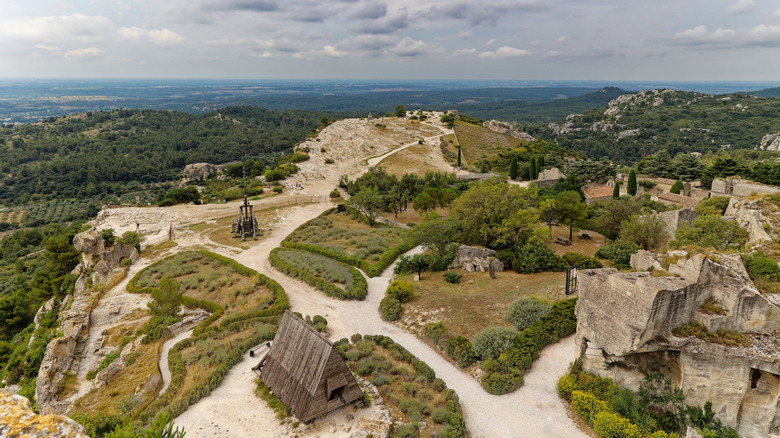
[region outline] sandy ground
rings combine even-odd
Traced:
[[[467,425],[472,437],[586,437],[569,417],[555,390],[556,379],[564,373],[575,354],[573,336],[545,349],[525,378],[525,385],[515,393],[503,396],[493,396],[485,392],[477,381],[448,362],[429,346],[401,328],[383,321],[378,314],[378,305],[392,276],[392,269],[388,268],[380,277],[368,279],[369,291],[366,301],[358,302],[332,299],[301,282],[285,276],[272,268],[267,259],[267,254],[298,226],[332,206],[327,196],[343,173],[355,177],[388,156],[394,150],[416,144],[418,138],[426,138],[426,143],[437,144],[438,136],[449,132],[444,126],[420,125],[421,131],[410,130],[403,122],[392,119],[378,119],[390,133],[378,138],[373,124],[354,120],[336,122],[318,135],[320,142],[309,140],[306,144],[313,158],[301,164],[301,172],[287,183],[293,187],[297,181],[304,188],[283,196],[321,196],[320,202],[286,208],[280,212],[280,219],[262,241],[244,251],[203,241],[202,237],[195,234],[176,236],[176,252],[199,245],[225,255],[278,281],[286,289],[293,310],[310,315],[319,314],[327,317],[330,339],[336,340],[354,333],[388,335],[431,366],[460,397]],[[376,407],[358,411],[350,406],[317,421],[304,431],[292,431],[290,425],[282,425],[265,403],[254,395],[254,374],[250,371],[255,362],[247,357],[233,368],[220,386],[177,418],[176,424],[186,429],[188,438],[221,436],[240,437],[273,437],[286,435],[328,437],[349,436],[351,424],[347,419],[348,413],[357,417],[376,413]],[[174,206],[170,211],[189,223],[197,223],[236,212],[236,203],[211,206]],[[255,207],[270,206],[271,200],[254,201]],[[325,159],[334,156],[342,158],[331,165],[324,164]],[[172,340],[167,343],[164,353],[176,342]],[[167,368],[167,361],[162,361],[161,368]],[[124,292],[124,285],[116,289]]]

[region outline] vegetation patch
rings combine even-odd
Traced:
[[[367,282],[360,272],[353,267],[321,255],[305,251],[283,248],[276,248],[269,254],[269,260],[272,266],[287,275],[304,281],[308,284],[324,292],[328,295],[342,299],[354,299],[361,300],[365,298],[367,291]]]
[[[373,228],[348,213],[338,213],[332,209],[300,226],[281,243],[283,247],[299,249],[322,255],[359,268],[371,277],[378,275],[400,255],[416,245],[406,229],[377,224]]]
[[[691,322],[675,328],[672,332],[673,335],[681,338],[690,337],[695,337],[708,342],[720,344],[728,346],[746,346],[750,345],[750,338],[744,334],[735,331],[719,329],[713,332],[708,329],[702,324],[698,322]]]
[[[415,437],[466,437],[466,428],[457,394],[452,390],[447,388],[444,381],[436,377],[435,372],[425,363],[418,359],[402,346],[388,337],[380,335],[372,336],[352,335],[351,342],[345,338],[338,341],[334,344],[353,373],[373,383],[379,391],[395,422],[396,436]]]

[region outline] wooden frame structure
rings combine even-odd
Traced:
[[[243,189],[243,203],[239,207],[239,216],[233,220],[232,227],[233,238],[241,237],[244,241],[247,235],[251,234],[254,239],[256,239],[258,228],[258,223],[253,212],[253,206],[248,202],[246,186],[246,176],[244,162],[242,159]]]
[[[262,382],[291,409],[292,413],[302,422],[308,422],[335,409],[362,397],[362,392],[355,379],[337,350],[332,343],[303,320],[288,310],[284,315],[270,350],[258,366]]]

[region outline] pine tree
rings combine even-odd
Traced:
[[[632,169],[629,174],[628,178],[627,187],[627,194],[632,195],[630,196],[635,196],[637,192],[637,183],[636,172]]]
[[[515,180],[518,176],[518,168],[517,159],[513,157],[511,161],[509,171],[509,175],[512,180]]]

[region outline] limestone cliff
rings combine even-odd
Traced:
[[[89,438],[83,427],[68,417],[56,415],[38,415],[32,411],[29,400],[22,396],[13,394],[7,391],[0,390],[0,436],[6,437],[45,438]]]
[[[768,300],[754,287],[738,255],[700,254],[671,263],[667,271],[659,270],[660,264],[650,254],[642,253],[631,259],[635,268],[653,267],[653,272],[620,272],[614,269],[584,270],[579,273],[579,298],[576,309],[578,322],[577,341],[582,350],[584,366],[590,371],[611,377],[628,387],[636,390],[646,374],[653,371],[661,371],[686,394],[687,403],[699,405],[712,400],[716,412],[724,423],[737,429],[741,436],[780,437],[780,363],[776,360],[780,353],[780,340],[775,334],[780,328],[780,309]],[[748,341],[746,345],[722,345],[693,337],[681,338],[674,335],[674,329],[693,322],[702,324],[711,332],[722,330],[742,333]],[[667,255],[667,261],[682,256],[678,253]],[[708,311],[706,306],[716,306],[717,312]]]
[[[493,131],[508,135],[515,138],[528,142],[532,142],[536,140],[534,137],[524,132],[520,131],[516,129],[509,123],[496,120],[491,120],[483,123],[483,127],[487,128]]]

